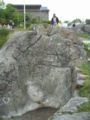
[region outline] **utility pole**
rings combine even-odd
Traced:
[[[24,1],[24,29],[26,29],[26,9],[25,0]]]

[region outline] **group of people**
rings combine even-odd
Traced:
[[[14,24],[13,20],[11,20],[6,24],[4,24],[0,23],[0,29],[4,28],[9,29],[13,29],[15,26],[15,22]]]
[[[66,26],[62,24],[64,23],[61,24],[61,23],[57,16],[55,15],[57,14],[53,14],[53,16],[51,20],[51,25],[57,27],[63,26],[61,27],[67,27],[67,24]],[[73,22],[72,27],[75,31],[74,27],[75,29],[76,25],[75,22],[74,24]]]
[[[57,14],[53,14],[53,16],[51,20],[51,24],[52,26],[56,26],[60,27],[60,22],[57,16],[55,15]],[[5,23],[4,25],[0,24],[0,28],[5,27],[3,28],[13,29],[15,26],[15,22],[14,24],[13,20],[10,20],[7,25]]]

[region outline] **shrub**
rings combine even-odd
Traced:
[[[81,105],[78,111],[80,112],[85,111],[86,112],[90,111],[90,101]]]
[[[0,29],[0,48],[1,48],[3,44],[7,41],[7,38],[10,32],[10,30],[6,29]]]
[[[90,19],[86,19],[85,23],[86,21],[86,24],[90,24]]]
[[[3,120],[2,116],[1,118],[0,116],[0,120]]]
[[[10,31],[7,29],[3,29],[5,28],[1,29],[0,30],[0,36],[5,36],[6,35],[7,36],[8,35]]]

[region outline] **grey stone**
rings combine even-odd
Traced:
[[[79,72],[80,74],[81,70],[79,67],[75,67],[75,71],[76,70],[78,74]]]
[[[82,65],[86,60],[86,53],[82,46],[75,44],[77,45],[71,45],[70,48],[70,53],[72,57],[71,58],[71,62],[73,65],[78,67]]]
[[[84,29],[83,27],[84,31],[85,32],[90,33],[90,25],[84,25]]]
[[[74,97],[70,99],[67,104],[64,105],[59,111],[59,112],[64,113],[73,113],[77,111],[81,104],[86,103],[84,102],[88,102],[88,98],[84,97]]]
[[[57,115],[49,119],[50,120],[90,120],[90,113],[86,112],[82,112],[80,113],[69,114],[61,115]]]
[[[68,66],[70,61],[69,46],[67,46],[67,41],[60,38],[62,37],[58,36],[54,36],[50,37],[46,36],[37,34],[36,32],[30,31],[27,31],[23,32],[18,32],[13,35],[3,47],[0,52],[0,87],[1,85],[0,98],[1,103],[0,106],[0,115],[6,115],[10,116],[14,115],[20,115],[30,110],[32,110],[36,109],[40,107],[52,107],[57,108],[63,105],[71,98],[72,94],[72,72],[73,74],[71,67]]]
[[[85,80],[86,76],[87,78],[88,76],[81,73],[78,73],[77,76],[77,80],[81,79],[79,80]]]
[[[88,62],[90,62],[90,58],[88,58]]]
[[[81,80],[77,80],[76,85],[78,87],[83,86],[85,81],[80,79]]]
[[[77,78],[76,83],[77,87],[79,87],[84,85],[85,79],[87,76],[88,75],[85,75],[79,72],[78,74],[77,72]]]
[[[67,39],[63,37],[63,35],[57,31],[53,34],[45,34],[48,32],[44,29],[39,28],[35,31],[26,31],[18,32],[14,33],[0,51],[0,116],[5,115],[9,117],[13,115],[14,116],[23,114],[28,111],[38,109],[36,108],[45,107],[49,107],[58,108],[64,105],[71,98],[74,91],[73,92],[73,87],[72,87],[76,79],[76,73],[74,69],[74,65],[75,61],[72,61],[72,53],[74,46],[71,50],[71,47],[75,44],[79,45],[76,41],[72,42],[73,38],[75,40],[73,36]],[[78,55],[78,59],[80,59],[80,55]],[[42,30],[42,33],[39,32]],[[82,47],[79,48],[82,49]]]

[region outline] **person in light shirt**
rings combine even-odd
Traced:
[[[52,26],[56,26],[59,22],[59,19],[58,18],[54,13],[53,16],[51,20],[51,24]]]

